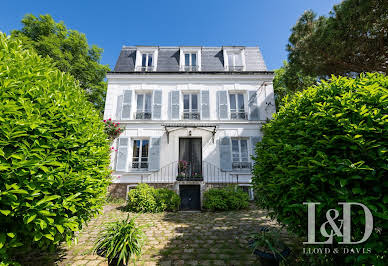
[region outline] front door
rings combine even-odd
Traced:
[[[179,160],[182,161],[187,162],[187,167],[185,167],[185,173],[186,178],[201,176],[202,174],[202,138],[179,138]]]
[[[180,192],[181,204],[180,209],[183,210],[200,210],[200,185],[180,185],[179,188]]]

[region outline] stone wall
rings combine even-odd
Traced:
[[[128,184],[129,185],[135,187],[139,184],[137,183],[114,183],[110,185],[108,189],[109,197],[114,198],[126,198],[126,193]],[[174,184],[172,183],[151,183],[149,185],[155,188],[167,188],[173,190],[174,190]]]

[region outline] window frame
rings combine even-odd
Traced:
[[[201,113],[200,106],[200,93],[198,92],[183,92],[182,102],[182,108],[183,112],[182,119],[187,120],[200,120],[200,111]],[[193,96],[194,94],[197,98],[197,109],[194,110],[192,104],[193,100]],[[189,109],[185,109],[185,96],[189,95]]]
[[[246,70],[245,51],[245,47],[223,47],[224,65],[224,70],[227,71],[244,71]],[[232,55],[239,55],[241,60],[241,65],[239,66],[235,66],[236,58],[235,56],[233,58],[233,66],[229,61],[229,55]]]
[[[179,63],[180,71],[189,72],[201,71],[201,47],[181,47],[180,50],[180,58]],[[186,62],[185,57],[186,54],[190,54],[191,55],[189,59],[190,65],[188,66],[186,66]],[[192,63],[192,55],[195,54],[196,56],[196,66],[193,66]]]
[[[146,138],[132,138],[132,155],[131,170],[136,171],[148,171],[149,165],[149,153],[150,143],[150,139]],[[147,157],[143,157],[142,154],[143,150],[142,149],[143,145],[143,141],[148,141],[147,146],[148,144],[147,151]],[[139,156],[137,157],[134,156],[135,148],[136,141],[140,141],[139,150]],[[143,163],[146,163],[147,167],[141,167]],[[142,160],[143,158],[147,158],[146,162],[143,162]],[[138,167],[134,167],[134,164],[137,163],[138,165]],[[136,158],[139,160],[135,162],[134,160]]]
[[[232,167],[232,171],[250,171],[251,169],[251,159],[249,155],[250,154],[249,147],[249,138],[241,137],[232,137],[231,140],[231,147]],[[241,140],[242,141],[246,141],[246,151],[247,157],[243,157],[246,158],[246,161],[243,161]],[[239,149],[238,153],[234,152],[233,149],[233,141],[238,141],[238,149]],[[238,154],[238,159],[240,160],[236,161],[234,159],[234,155],[237,154]],[[239,167],[234,167],[235,162],[239,164]],[[242,168],[244,167],[241,167],[245,164],[245,165],[249,167]]]
[[[147,72],[156,71],[157,67],[158,57],[158,47],[139,46],[138,48],[137,46],[136,56],[135,67],[135,71],[140,72]],[[143,66],[143,54],[147,55],[146,59],[146,66]],[[152,55],[152,65],[148,66],[149,57],[148,55]]]
[[[142,119],[147,120],[151,120],[152,118],[152,104],[153,96],[152,92],[136,92],[136,105],[135,120],[140,120]],[[139,110],[138,101],[139,96],[143,96],[142,103],[142,109]],[[149,110],[146,110],[146,99],[148,95],[150,98],[149,104],[150,102]]]
[[[229,109],[228,107],[229,116],[231,120],[247,120],[248,118],[246,100],[246,94],[245,92],[235,91],[237,92],[233,91],[228,93]],[[240,95],[243,102],[243,109],[240,109],[239,106],[239,97]],[[236,108],[234,109],[232,109],[232,103],[231,96],[234,95],[234,103]]]

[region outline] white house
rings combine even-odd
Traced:
[[[110,190],[113,195],[125,197],[127,191],[141,182],[151,184],[157,187],[168,187],[177,191],[181,197],[183,210],[200,208],[202,192],[209,187],[229,184],[233,183],[244,187],[253,196],[250,188],[253,147],[261,138],[260,127],[275,113],[275,105],[272,80],[274,75],[272,71],[267,71],[262,55],[258,47],[229,46],[215,47],[186,46],[181,47],[135,46],[123,46],[114,70],[107,75],[108,86],[104,118],[119,122],[125,130],[114,143],[115,149],[111,158],[114,180]]]

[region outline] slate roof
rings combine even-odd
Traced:
[[[225,72],[224,65],[223,47],[201,47],[201,72]],[[158,47],[157,67],[156,72],[180,72],[179,67],[180,47]],[[136,52],[138,47],[134,46],[123,46],[114,69],[111,73],[124,73],[135,72]],[[245,49],[245,56],[246,68],[244,72],[252,72],[261,71],[266,72],[267,70],[263,57],[258,47],[241,47]]]

